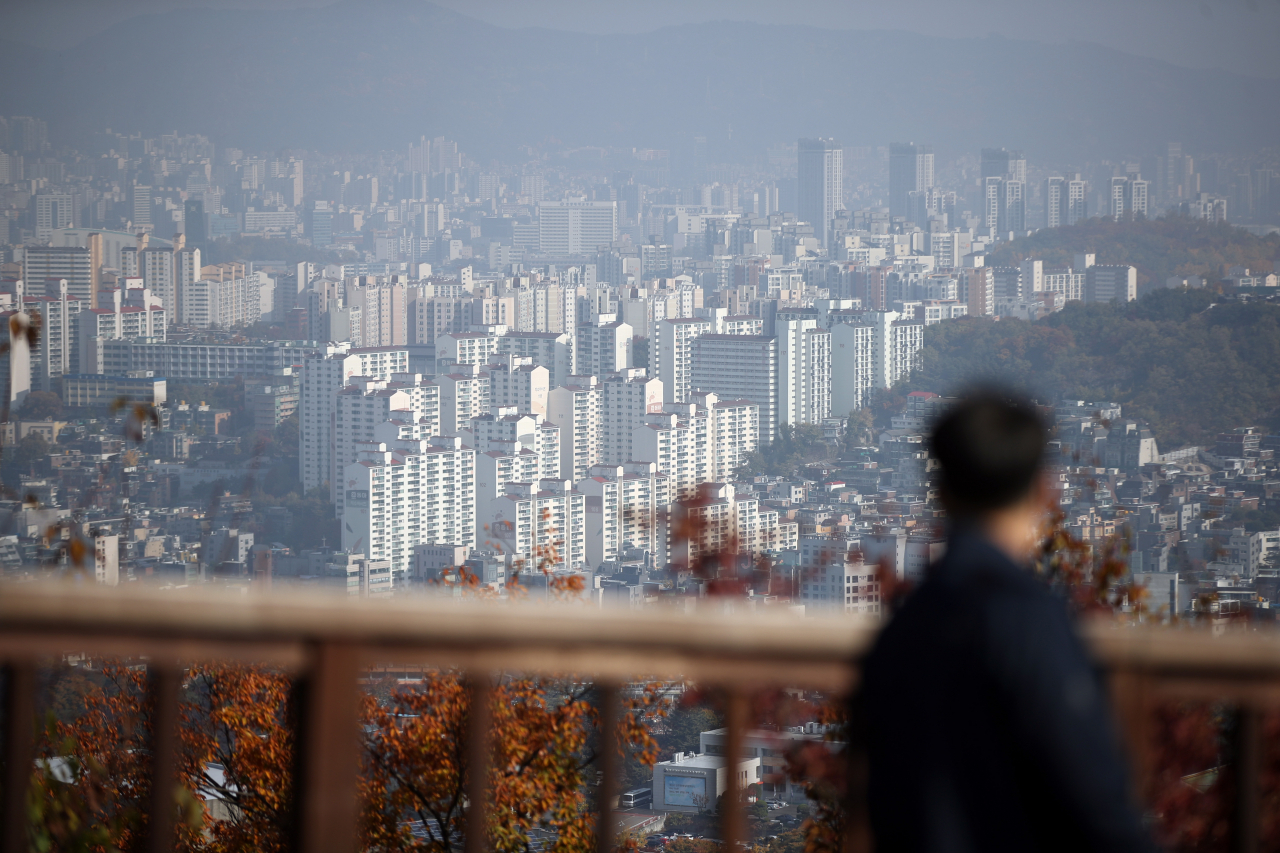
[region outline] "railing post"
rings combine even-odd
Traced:
[[[299,692],[298,772],[294,784],[298,822],[297,849],[303,853],[352,853],[356,849],[357,805],[357,778],[360,770],[358,656],[356,648],[336,643],[320,643],[315,647],[309,670],[304,677]]]
[[[1135,793],[1140,800],[1145,800],[1149,792],[1151,776],[1151,693],[1150,676],[1127,668],[1123,668],[1114,672],[1110,680],[1110,687],[1112,703],[1130,763]]]
[[[487,846],[487,823],[490,804],[489,775],[492,762],[492,726],[493,684],[489,673],[473,676],[470,685],[470,702],[467,738],[467,766],[466,792],[468,804],[464,853],[485,853]]]
[[[1234,822],[1234,850],[1238,853],[1257,853],[1260,841],[1260,782],[1262,758],[1261,713],[1257,707],[1249,704],[1242,704],[1238,709],[1235,736],[1235,756],[1236,796]]]
[[[147,849],[152,853],[168,853],[174,849],[175,812],[177,808],[175,795],[179,779],[178,767],[179,735],[179,695],[181,684],[180,669],[166,663],[150,666],[150,702],[152,710],[151,765],[151,799],[149,815]]]
[[[26,798],[34,768],[36,676],[35,666],[28,661],[14,662],[5,668],[5,707],[3,757],[5,762],[3,800],[0,809],[0,853],[26,853],[28,848]]]
[[[597,853],[610,853],[615,849],[616,831],[613,802],[619,794],[620,761],[617,732],[621,721],[621,691],[615,682],[598,683],[599,703],[598,766],[603,776],[597,790],[597,816],[596,847]]]
[[[743,797],[744,787],[739,783],[738,766],[742,759],[744,737],[747,724],[747,711],[746,698],[739,687],[731,687],[726,692],[726,775],[727,783],[721,816],[721,834],[723,841],[723,849],[731,853],[738,853],[738,844],[747,842]]]

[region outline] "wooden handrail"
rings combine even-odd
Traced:
[[[279,591],[242,595],[219,590],[111,589],[73,584],[31,584],[0,585],[0,656],[11,659],[19,652],[38,647],[47,655],[58,643],[132,645],[156,649],[158,639],[170,650],[164,657],[181,657],[174,644],[209,657],[259,650],[269,659],[278,653],[286,666],[305,666],[298,649],[313,643],[346,643],[395,658],[424,651],[469,662],[512,654],[523,668],[611,675],[636,664],[633,674],[668,673],[670,663],[706,658],[755,663],[764,670],[800,664],[788,677],[803,685],[807,673],[831,683],[869,648],[879,624],[855,617],[819,614],[801,618],[782,608],[750,607],[742,600],[704,600],[694,611],[659,607],[637,610],[599,608],[576,604],[472,600],[437,597],[379,600],[348,599],[326,593]],[[1196,627],[1119,626],[1108,622],[1087,622],[1080,627],[1100,666],[1155,675],[1257,683],[1280,679],[1280,631],[1257,630],[1230,632],[1215,637]],[[538,650],[543,665],[532,667],[530,649]],[[734,667],[715,679],[734,681]],[[584,671],[572,668],[571,661],[588,666]]]
[[[172,727],[176,663],[214,659],[261,660],[296,672],[302,698],[296,838],[302,849],[351,853],[355,830],[356,678],[366,664],[400,662],[461,667],[471,677],[480,711],[473,721],[469,762],[474,769],[488,766],[486,686],[492,672],[569,673],[598,681],[605,702],[616,703],[618,685],[630,678],[688,679],[723,688],[733,711],[753,689],[766,686],[800,686],[844,693],[856,683],[858,662],[874,640],[879,624],[854,617],[822,615],[801,618],[784,607],[752,606],[745,600],[703,600],[695,608],[601,609],[594,606],[430,597],[368,601],[309,591],[280,590],[244,595],[217,589],[99,588],[87,584],[0,584],[0,664],[7,666],[6,752],[13,757],[30,754],[29,707],[34,698],[33,667],[43,658],[68,652],[152,658],[154,698],[166,727]],[[1120,626],[1112,622],[1089,622],[1080,628],[1100,667],[1107,672],[1142,780],[1151,703],[1162,696],[1233,701],[1241,710],[1237,751],[1246,756],[1259,748],[1258,709],[1280,702],[1280,631],[1244,630],[1217,636],[1195,627]],[[1257,767],[1242,767],[1238,787],[1236,850],[1254,851],[1258,843]],[[467,796],[479,807],[468,818],[467,849],[482,850],[487,799],[482,772],[472,777]],[[22,801],[15,786],[22,774],[10,763],[0,822],[20,819]],[[742,838],[741,802],[725,797],[724,838]],[[157,738],[157,772],[161,781],[172,772],[172,736]],[[151,849],[167,849],[172,827],[162,821],[149,841]],[[745,714],[729,713],[729,744],[741,742]],[[859,849],[866,834],[851,823],[846,849]],[[0,834],[0,851],[22,847],[20,835]],[[599,792],[607,802],[617,786],[609,779]]]

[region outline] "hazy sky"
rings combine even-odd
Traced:
[[[990,34],[1047,42],[1088,41],[1190,67],[1214,67],[1261,76],[1280,77],[1280,0],[939,0],[621,0],[437,0],[441,5],[503,27],[539,26],[600,33],[645,31],[672,24],[728,19],[863,29],[898,29],[938,36],[982,36]],[[0,1],[0,36],[48,47],[68,47],[104,28],[138,14],[184,7],[279,8],[328,5],[328,0],[12,0]]]

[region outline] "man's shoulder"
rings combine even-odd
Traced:
[[[1002,555],[977,549],[968,549],[964,552],[951,552],[933,568],[923,584],[908,596],[886,627],[876,645],[876,652],[893,654],[904,646],[928,645],[934,641],[960,644],[1001,642],[999,638],[1009,633],[1024,637],[1058,625],[1067,620],[1063,604],[1041,579],[1030,571],[1018,567]]]

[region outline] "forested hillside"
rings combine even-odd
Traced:
[[[951,394],[973,382],[996,381],[1013,385],[1047,402],[1065,396],[1081,399],[1118,401],[1124,405],[1125,416],[1149,420],[1162,449],[1211,442],[1217,432],[1244,424],[1280,429],[1280,303],[1241,303],[1200,290],[1160,290],[1127,305],[1072,303],[1064,310],[1036,322],[968,318],[936,324],[927,328],[921,367],[895,391],[925,390]]]
[[[995,266],[1015,265],[1027,258],[1043,260],[1052,265],[1071,266],[1075,253],[1095,253],[1099,264],[1130,264],[1138,269],[1140,291],[1152,287],[1162,287],[1169,276],[1200,275],[1216,283],[1231,265],[1241,265],[1256,271],[1271,271],[1273,261],[1280,257],[1280,234],[1262,238],[1225,223],[1214,224],[1179,216],[1117,222],[1107,218],[1094,218],[1069,226],[1040,230],[1029,236],[1002,244],[987,256],[987,264]]]

